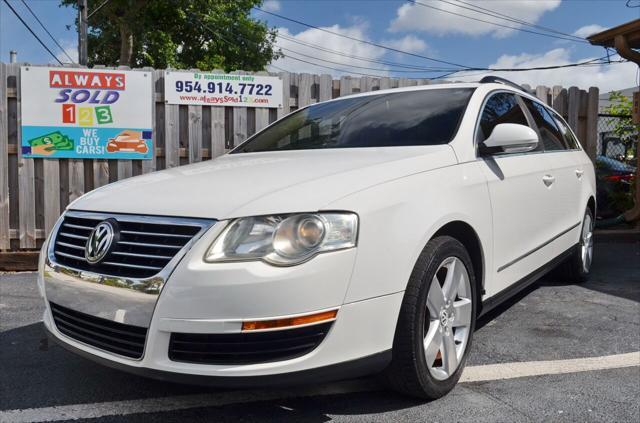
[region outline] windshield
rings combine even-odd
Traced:
[[[293,113],[251,138],[231,152],[236,153],[290,150],[368,147],[409,146],[446,144],[452,140],[474,88],[446,88],[392,93],[351,98],[314,105]]]

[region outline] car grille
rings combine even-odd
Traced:
[[[211,221],[207,221],[145,217],[129,215],[108,215],[72,212],[66,214],[56,234],[54,249],[55,258],[57,263],[77,269],[113,276],[135,278],[148,278],[159,273],[183,247]],[[85,245],[92,230],[106,218],[117,220],[119,236],[114,247],[100,263],[92,264],[85,259]]]
[[[329,322],[300,328],[272,331],[217,334],[172,333],[170,338],[169,351],[169,358],[174,361],[193,363],[225,365],[238,364],[250,364],[289,359],[304,355],[315,349],[322,342],[334,322]]]
[[[75,311],[50,302],[53,319],[57,328],[62,334],[81,342],[109,352],[136,359],[142,358],[147,332],[146,328],[119,323]]]

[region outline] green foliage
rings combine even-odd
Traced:
[[[280,55],[274,45],[276,31],[250,16],[251,7],[261,4],[262,0],[111,0],[89,18],[88,53],[90,66],[98,64],[109,66],[127,65],[133,67],[176,68],[181,69],[198,68],[202,70],[222,69],[226,71],[239,70],[256,71],[263,70],[268,63]],[[88,9],[91,14],[104,0],[88,0]],[[77,0],[61,0],[61,5],[77,7]]]
[[[611,104],[604,108],[604,113],[619,116],[628,116],[617,120],[613,130],[616,135],[622,139],[628,139],[632,137],[637,137],[640,129],[640,125],[633,124],[631,116],[632,112],[632,100],[626,97],[619,92],[615,91],[611,91],[609,100]]]

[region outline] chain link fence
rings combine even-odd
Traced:
[[[637,168],[638,140],[639,132],[638,125],[634,125],[630,115],[598,114],[598,138],[596,150],[596,163],[598,214],[598,218],[609,218],[617,216],[633,206],[633,186],[636,182]]]

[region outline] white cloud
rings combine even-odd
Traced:
[[[66,55],[70,56],[74,63],[78,63],[78,50],[76,41],[64,40],[59,40],[60,45],[64,48],[65,54],[56,46],[57,53],[56,56],[61,62],[65,63],[69,63],[69,57]]]
[[[497,38],[505,37],[513,33],[514,29],[502,28],[497,26],[445,12],[443,10],[468,16],[475,19],[498,23],[518,28],[522,25],[466,9],[472,7],[465,4],[457,5],[433,0],[419,0],[422,3],[442,10],[425,7],[419,4],[404,4],[398,8],[396,18],[392,21],[389,29],[393,32],[404,31],[422,31],[440,35],[450,34],[477,35],[491,34]],[[466,3],[473,3],[481,7],[519,19],[534,23],[538,21],[544,13],[553,10],[559,6],[561,0],[511,1],[497,1],[473,0]]]
[[[412,53],[424,52],[428,47],[427,43],[421,39],[413,35],[408,35],[402,38],[396,39],[386,40],[382,42],[383,45],[395,48],[396,49]]]
[[[379,75],[384,74],[387,67],[381,64],[372,63],[345,56],[356,56],[368,59],[379,59],[386,53],[383,49],[322,31],[318,29],[309,29],[296,34],[291,34],[287,28],[278,28],[277,46],[283,48],[284,57],[272,62],[273,65],[291,72],[322,73],[327,73],[337,76],[356,72]],[[368,40],[366,22],[359,22],[349,27],[342,27],[338,25],[322,28],[336,33],[359,39]],[[304,62],[318,63],[328,67],[341,69],[346,72],[336,71]],[[328,49],[343,54],[339,55],[312,46],[324,46]],[[355,67],[356,66],[384,69],[381,71],[369,70]],[[295,41],[288,39],[292,37]]]
[[[587,25],[580,28],[573,33],[574,36],[585,38],[593,34],[601,32],[609,28],[607,28],[597,24],[590,24],[592,25]]]
[[[262,4],[261,9],[272,12],[275,12],[280,11],[281,7],[280,1],[276,0],[267,0]]]
[[[598,87],[602,93],[613,90],[627,88],[635,84],[637,66],[629,62],[606,65],[600,65],[564,68],[551,70],[540,70],[516,72],[462,72],[452,75],[446,79],[457,81],[476,81],[488,74],[503,77],[520,84],[527,84],[533,87],[540,85],[551,87],[555,85],[560,85],[564,87],[576,86],[582,89],[587,89],[592,86]],[[503,55],[488,68],[523,68],[549,66],[589,61],[594,58],[572,58],[569,50],[565,48],[557,48],[542,54]]]

